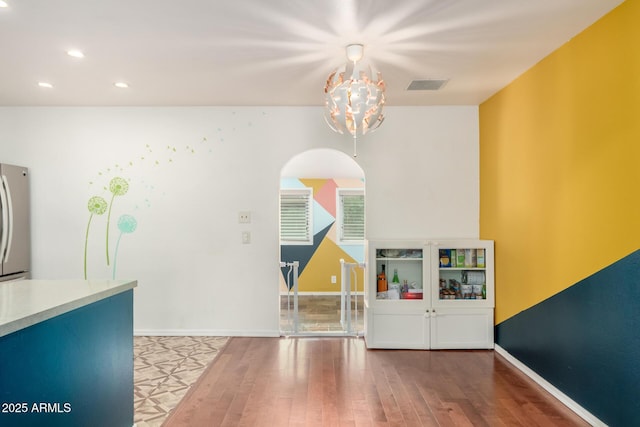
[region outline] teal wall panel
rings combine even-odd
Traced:
[[[497,325],[495,331],[496,343],[602,421],[611,426],[640,426],[640,347],[640,249],[615,263],[553,296]]]

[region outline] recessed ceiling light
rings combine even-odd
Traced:
[[[67,51],[67,54],[72,57],[79,58],[84,58],[84,56],[83,52],[77,49],[72,49]]]
[[[8,7],[8,4],[4,1],[0,0],[0,8],[4,8]]]
[[[38,85],[39,87],[46,88],[53,88],[53,85],[51,83],[45,82],[39,82]]]
[[[127,83],[123,82],[117,82],[113,85],[119,88],[127,88],[130,86]]]

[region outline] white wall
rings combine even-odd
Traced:
[[[135,329],[140,333],[181,333],[225,335],[278,335],[278,193],[281,168],[295,155],[309,149],[325,147],[352,153],[351,137],[334,134],[325,124],[319,107],[48,108],[0,108],[0,162],[25,165],[31,169],[32,207],[33,278],[83,278],[85,235],[90,215],[86,201],[94,195],[110,200],[109,181],[117,175],[129,181],[129,192],[114,199],[109,239],[111,266],[106,266],[106,236],[107,214],[92,216],[87,251],[88,278],[111,278],[115,246],[120,234],[116,219],[127,213],[137,218],[136,231],[122,235],[116,260],[116,278],[137,278],[139,286],[135,294]],[[357,161],[366,173],[368,235],[372,238],[402,238],[425,237],[477,238],[479,231],[478,110],[474,107],[387,107],[387,118],[378,131],[359,139]],[[252,224],[238,225],[238,211],[252,211]],[[241,232],[249,229],[253,241],[248,246],[241,243]]]

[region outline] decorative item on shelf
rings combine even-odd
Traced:
[[[477,253],[475,249],[465,249],[465,260],[464,267],[469,268],[473,268],[477,266],[477,258],[476,260]]]
[[[363,56],[364,48],[362,44],[351,44],[346,47],[346,54],[349,61],[342,67],[334,71],[329,75],[325,87],[325,119],[328,125],[335,131],[341,134],[348,132],[353,136],[354,150],[353,156],[356,157],[356,142],[358,137],[378,128],[384,119],[383,112],[385,85],[379,72],[377,74],[377,80],[374,80],[371,67],[360,62]]]
[[[471,285],[473,290],[472,297],[476,299],[484,299],[483,296],[483,291],[484,285],[480,284],[475,284]]]
[[[449,249],[440,249],[439,252],[439,257],[440,267],[445,268],[451,267],[451,250]]]
[[[381,272],[382,273],[378,274],[377,281],[377,292],[386,292],[388,289],[388,285],[385,270],[385,264],[381,264]]]
[[[485,283],[486,278],[485,273],[484,271],[464,271],[463,277],[463,281],[470,284],[475,285],[480,285],[484,283]]]
[[[409,250],[407,254],[407,257],[412,258],[422,258],[422,250],[418,249],[412,249],[414,250]]]
[[[392,283],[400,283],[398,275],[398,273],[397,269],[394,269],[394,275],[392,281]]]
[[[473,285],[469,284],[461,284],[461,288],[462,298],[465,299],[471,299],[473,292]]]
[[[388,299],[400,299],[400,288],[399,283],[390,283],[387,295],[388,295]]]
[[[410,290],[407,292],[403,292],[401,296],[402,299],[406,299],[415,300],[423,299],[423,293],[421,292],[414,292],[414,290]]]
[[[383,249],[381,250],[380,251],[380,255],[383,257],[391,258],[395,258],[399,257],[401,253],[399,249]]]

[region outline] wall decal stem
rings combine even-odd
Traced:
[[[89,199],[88,204],[88,208],[90,215],[87,226],[85,238],[84,259],[84,279],[87,280],[87,258],[88,238],[90,226],[92,219],[94,215],[102,215],[107,209],[107,203],[105,199],[99,196],[94,196]]]
[[[110,182],[109,189],[112,194],[111,202],[109,205],[109,210],[107,218],[106,235],[106,263],[108,267],[110,265],[109,248],[109,232],[111,211],[115,197],[123,195],[127,193],[129,186],[126,180],[120,177],[114,177]]]
[[[120,234],[117,241],[116,246],[114,253],[113,266],[112,278],[115,279],[116,273],[116,267],[118,252],[120,241],[122,237],[125,233],[129,234],[134,232],[137,226],[137,221],[133,216],[125,214],[120,217],[118,221],[118,229],[120,230]]]

